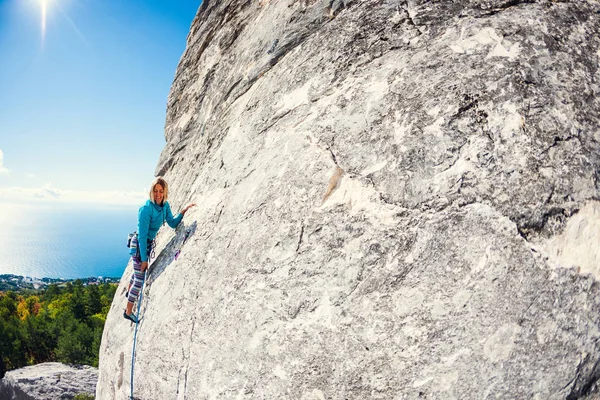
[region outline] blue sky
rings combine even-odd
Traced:
[[[118,202],[139,202],[135,194],[145,192],[152,178],[159,155],[165,143],[164,128],[167,97],[178,62],[185,48],[188,31],[201,1],[175,0],[0,0],[0,202],[17,202],[22,198],[72,201],[109,198]],[[45,30],[42,21],[44,4],[46,9]],[[116,192],[126,195],[115,196]]]

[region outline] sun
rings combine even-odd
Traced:
[[[45,37],[46,31],[46,26],[47,14],[48,4],[50,0],[39,0],[41,9],[41,30],[42,40],[43,42]]]
[[[71,18],[62,7],[62,6],[69,2],[50,0],[33,0],[33,2],[39,5],[41,19],[41,23],[40,27],[41,31],[41,40],[43,45],[45,41],[47,28],[47,22],[49,18],[52,18],[54,13],[56,12],[62,16],[85,45],[89,47],[89,45],[85,37]]]

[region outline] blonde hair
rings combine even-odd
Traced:
[[[150,201],[155,204],[154,194],[153,192],[156,185],[158,184],[162,186],[163,188],[164,193],[163,198],[163,205],[168,198],[168,185],[166,181],[161,177],[156,177],[152,182],[150,186],[149,195]]]

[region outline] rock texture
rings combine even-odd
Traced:
[[[135,364],[134,396],[143,399],[577,399],[594,396],[600,374],[598,251],[600,183],[600,5],[599,1],[495,0],[436,1],[353,0],[203,1],[195,19],[169,95],[165,133],[167,142],[155,171],[169,180],[174,209],[194,200],[200,205],[186,215],[182,229],[161,231],[142,307]],[[97,399],[125,399],[129,396],[133,326],[122,318],[125,287],[132,269],[129,265],[107,320],[101,351]],[[173,256],[189,227],[195,231],[176,261]]]
[[[0,400],[45,400],[72,399],[79,394],[93,395],[98,381],[98,369],[88,366],[71,366],[55,362],[48,362],[7,372],[0,382]]]

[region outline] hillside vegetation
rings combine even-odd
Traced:
[[[49,285],[45,290],[39,291],[32,290],[0,292],[0,379],[6,371],[43,362],[54,361],[73,364],[83,364],[97,367],[100,344],[106,316],[118,285],[108,283],[84,286],[81,279],[61,285]]]

